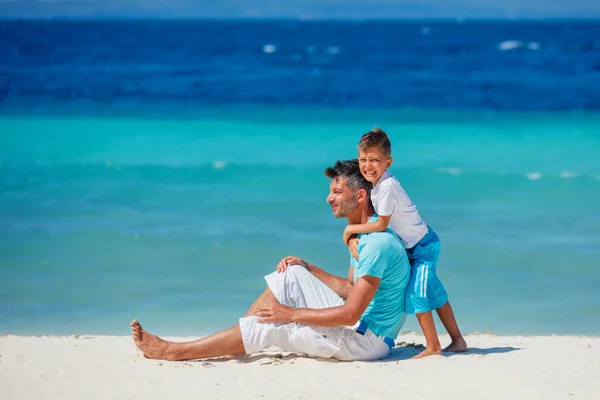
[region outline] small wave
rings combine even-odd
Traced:
[[[327,48],[327,53],[332,55],[339,54],[340,52],[340,48],[336,46],[331,46]]]
[[[542,174],[539,172],[531,172],[526,174],[527,179],[532,180],[538,180],[542,178]]]
[[[561,178],[568,179],[575,178],[579,176],[579,174],[575,172],[565,171],[561,171],[560,176]]]
[[[437,168],[437,171],[441,173],[453,175],[457,175],[461,173],[462,172],[459,168],[449,167],[445,167],[441,168]]]
[[[431,30],[429,27],[425,26],[423,27],[422,27],[420,31],[421,35],[422,35],[426,36],[430,34]]]
[[[227,163],[223,161],[214,161],[212,165],[214,169],[219,170],[224,169],[227,165]]]
[[[263,46],[263,52],[268,54],[273,53],[277,51],[277,47],[275,45],[271,44],[267,44]]]
[[[501,51],[505,51],[517,49],[522,47],[523,45],[524,44],[520,41],[512,40],[502,41],[498,46],[498,47]]]
[[[534,51],[539,50],[541,47],[540,43],[536,42],[523,43],[523,42],[516,40],[508,40],[502,42],[498,45],[498,49],[502,51],[507,51],[519,49],[524,48]]]

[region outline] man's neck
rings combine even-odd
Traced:
[[[347,217],[348,223],[352,225],[357,224],[363,224],[367,223],[374,213],[373,207],[360,207],[353,212],[348,214]]]

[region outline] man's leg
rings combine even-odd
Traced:
[[[253,315],[263,306],[268,304],[279,303],[279,302],[275,296],[272,292],[270,288],[267,287],[263,293],[258,297],[250,307],[244,316],[245,317]]]
[[[230,328],[198,340],[187,342],[169,342],[147,332],[143,329],[136,319],[130,325],[132,329],[132,336],[135,344],[144,354],[147,358],[156,359],[163,359],[171,361],[175,361],[206,358],[241,354],[245,352],[239,325]]]
[[[153,359],[164,359],[172,361],[206,358],[241,354],[245,351],[239,324],[237,324],[233,327],[195,341],[187,342],[169,342],[147,332],[143,329],[136,319],[130,325],[132,329],[132,335],[135,345],[143,352],[146,357]],[[268,287],[255,301],[244,316],[252,315],[263,305],[270,304],[278,301]]]

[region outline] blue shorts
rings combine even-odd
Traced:
[[[443,285],[439,279],[436,272],[436,268],[440,253],[440,242],[439,237],[430,227],[428,233],[413,247],[407,251],[411,266],[411,275],[406,294],[406,314],[413,314],[422,313],[437,309],[444,305],[448,300],[448,296]]]

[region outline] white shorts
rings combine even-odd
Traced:
[[[328,358],[332,357],[341,360],[372,360],[384,358],[390,353],[390,347],[384,342],[382,337],[375,335],[371,330],[367,330],[364,335],[357,333],[354,327],[318,327],[295,323],[259,323],[255,316],[240,318],[239,322],[246,354],[251,354],[264,350],[271,346],[276,346],[285,351],[306,354],[311,357]],[[268,286],[280,303],[292,307],[320,309],[344,305],[344,301],[331,289],[300,265],[292,265],[283,273],[275,272],[265,277]]]

